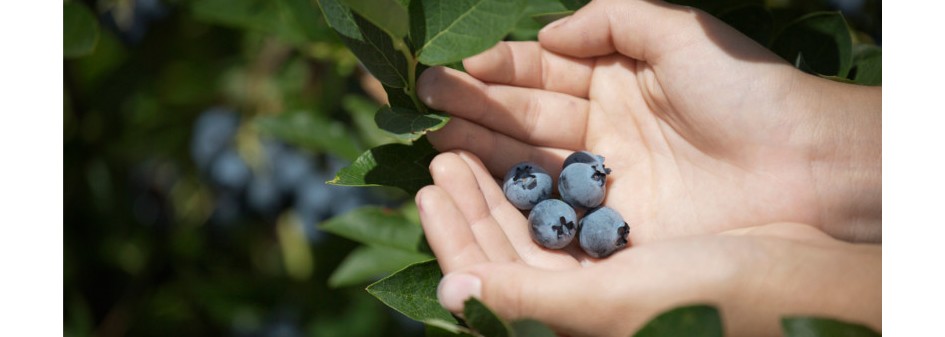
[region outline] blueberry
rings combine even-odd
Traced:
[[[212,181],[222,188],[233,191],[240,191],[244,189],[252,177],[252,172],[250,168],[234,148],[228,148],[215,158],[211,164],[210,171],[210,177]]]
[[[273,151],[273,169],[274,181],[277,187],[284,193],[293,193],[311,171],[312,173],[315,169],[311,159],[303,153],[297,150],[289,148],[285,148],[278,151]],[[323,185],[324,180],[320,181]]]
[[[606,191],[606,179],[607,173],[596,165],[584,163],[572,163],[562,170],[558,183],[558,190],[563,200],[574,207],[591,208],[599,206],[604,199]]]
[[[531,211],[528,217],[531,237],[537,243],[546,248],[555,249],[559,249],[563,248],[569,244],[577,233],[576,220],[577,216],[573,208],[561,200],[555,199],[546,199],[537,204]]]
[[[597,167],[602,169],[606,174],[610,174],[611,170],[604,166],[604,162],[605,158],[603,156],[597,155],[587,151],[578,151],[580,152],[575,152],[570,155],[565,159],[562,169],[574,163],[584,163],[593,165],[597,165]]]
[[[551,177],[545,170],[533,163],[528,162],[524,162],[516,165],[509,170],[504,179],[503,187],[503,191],[507,199],[517,208],[523,210],[528,210],[533,208],[537,204],[543,200],[550,198],[552,191],[553,181]]]
[[[234,111],[221,107],[215,107],[207,110],[200,115],[195,122],[190,145],[191,156],[199,169],[204,170],[208,169],[213,159],[226,148],[231,145],[239,126],[239,117]]]
[[[283,203],[283,195],[274,182],[270,175],[262,174],[256,174],[250,182],[247,191],[247,204],[253,211],[262,216],[269,218],[275,218],[281,210]]]
[[[596,258],[603,258],[628,245],[628,240],[629,226],[618,212],[608,207],[604,206],[589,211],[579,222],[580,233],[579,236],[579,242],[582,249],[589,255]]]

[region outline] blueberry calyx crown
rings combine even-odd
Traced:
[[[524,188],[531,190],[537,186],[537,182],[536,177],[532,172],[532,167],[528,165],[520,167],[516,167],[513,179],[514,182],[522,184]]]
[[[552,229],[556,231],[556,235],[560,240],[564,234],[565,227],[568,231],[568,232],[572,231],[575,227],[573,221],[567,221],[563,215],[559,219],[560,225],[552,225]]]
[[[617,229],[618,237],[616,243],[616,247],[620,247],[624,246],[628,244],[628,241],[627,236],[629,232],[629,226],[625,221],[622,226]]]

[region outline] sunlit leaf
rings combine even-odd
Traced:
[[[337,288],[367,282],[385,276],[410,264],[431,259],[430,255],[398,249],[376,246],[360,246],[350,253],[333,272],[328,281],[329,286]]]
[[[402,3],[394,0],[341,0],[341,2],[382,30],[388,33],[395,38],[402,38],[407,35],[409,24],[409,19],[407,10]]]
[[[365,152],[360,156],[349,166],[339,171],[335,179],[329,182],[336,185],[355,186],[390,186],[397,187],[411,194],[415,194],[422,187],[433,183],[429,172],[428,167],[437,152],[425,138],[421,138],[409,145],[399,144],[388,144],[373,148]]]
[[[414,140],[422,136],[428,132],[437,130],[445,126],[449,119],[446,115],[434,113],[421,113],[417,111],[394,106],[384,106],[379,109],[375,116],[375,121],[378,127],[393,134],[399,139]]]
[[[513,29],[525,6],[525,0],[456,0],[452,1],[430,0],[413,0],[410,5],[410,17],[415,18],[423,18],[423,20],[412,20],[411,25],[411,35],[420,62],[429,65],[442,65],[458,61],[481,52],[493,46]]]
[[[432,319],[436,319],[451,323],[458,323],[451,314],[440,306],[436,294],[437,287],[442,275],[436,260],[432,260],[411,265],[367,287],[367,291],[390,307],[412,319],[423,322]]]
[[[328,23],[340,36],[342,40],[368,70],[379,80],[387,86],[401,88],[408,85],[408,74],[407,60],[403,54],[394,47],[392,38],[384,31],[351,10],[337,0],[318,0],[320,6]]]
[[[422,229],[419,223],[409,220],[403,213],[398,210],[374,206],[366,206],[333,218],[321,224],[319,228],[332,233],[356,241],[367,244],[386,247],[408,251],[417,252],[420,245]]]

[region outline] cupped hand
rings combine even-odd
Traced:
[[[879,246],[851,244],[835,240],[810,226],[795,224],[775,224],[746,228],[715,235],[691,236],[632,246],[602,260],[589,259],[574,243],[565,250],[546,250],[531,241],[525,216],[505,199],[499,186],[480,160],[468,151],[454,151],[441,154],[434,159],[430,167],[435,184],[422,188],[416,197],[424,232],[445,276],[438,289],[438,297],[443,307],[461,314],[464,300],[471,296],[477,297],[506,319],[533,318],[549,324],[558,332],[574,336],[627,336],[658,314],[675,306],[699,303],[720,307],[727,336],[753,336],[778,334],[780,316],[788,314],[821,315],[864,323],[881,330],[881,252]]]
[[[505,42],[463,62],[467,73],[441,67],[426,70],[418,82],[419,95],[430,107],[450,113],[454,118],[442,129],[428,136],[438,150],[465,149],[480,157],[493,175],[500,177],[518,161],[533,160],[557,177],[563,159],[573,151],[587,150],[604,156],[613,173],[608,179],[607,205],[620,211],[633,228],[630,240],[639,243],[680,236],[711,233],[772,222],[799,222],[817,225],[832,235],[848,240],[879,241],[878,215],[857,198],[867,195],[873,204],[879,204],[879,174],[847,174],[858,169],[851,164],[835,164],[831,156],[839,153],[879,160],[879,104],[858,118],[848,118],[839,106],[853,102],[875,103],[877,90],[835,83],[801,73],[750,39],[701,11],[654,1],[629,0],[625,1],[593,1],[570,17],[554,22],[539,34],[540,42]],[[866,191],[843,184],[849,177],[872,177]],[[865,141],[854,141],[850,134],[876,136]],[[857,144],[876,147],[872,152],[855,151]],[[850,130],[853,121],[864,121],[867,127]],[[846,174],[840,179],[828,174]]]

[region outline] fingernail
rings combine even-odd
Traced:
[[[539,34],[545,31],[549,31],[557,28],[565,24],[571,17],[572,16],[568,16],[561,19],[559,19],[547,25],[539,31]]]
[[[420,191],[418,191],[415,197],[415,202],[417,206],[418,210],[418,212],[423,213],[423,205],[422,198],[423,200],[422,194],[423,194],[422,190]]]
[[[434,88],[435,84],[437,80],[436,78],[437,74],[433,73],[437,71],[433,67],[423,72],[417,81],[417,90],[418,96],[424,104],[428,105],[432,105],[433,101],[433,97],[428,88]]]
[[[441,281],[437,290],[437,295],[441,306],[452,312],[462,312],[465,301],[471,297],[481,298],[481,289],[482,283],[479,278],[469,274],[458,273],[456,274],[447,274]]]

